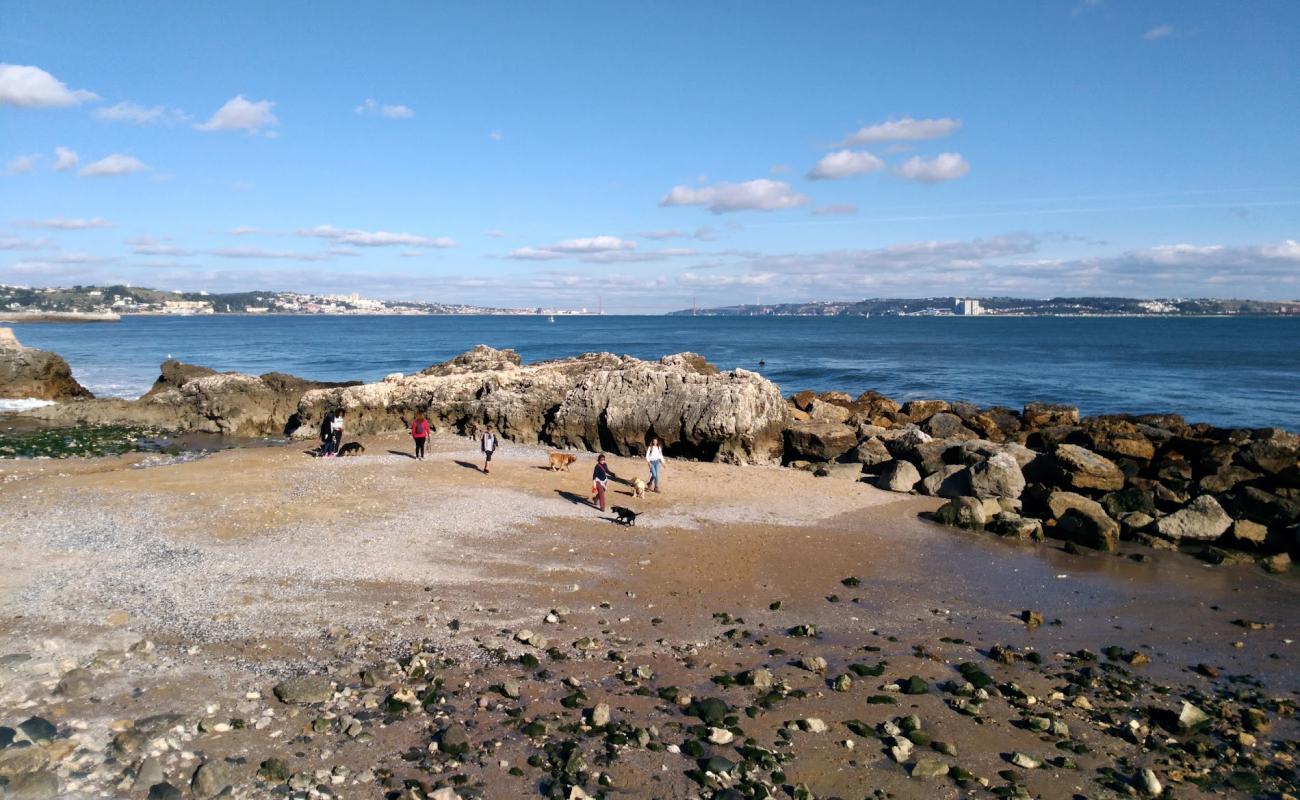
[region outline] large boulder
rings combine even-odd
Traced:
[[[1025,489],[1026,482],[1020,466],[1012,455],[1005,453],[999,453],[970,468],[970,484],[973,495],[982,498],[997,497],[1018,498]]]
[[[404,429],[414,412],[423,411],[435,429],[474,433],[491,424],[508,440],[633,455],[644,453],[649,437],[658,436],[670,456],[740,463],[774,463],[782,459],[786,429],[791,427],[791,410],[774,384],[747,370],[720,372],[694,353],[671,355],[654,362],[600,353],[526,365],[516,363],[512,353],[481,347],[421,374],[350,387],[307,391],[297,404],[297,419],[307,432],[329,409],[342,408],[347,413],[349,430],[361,434]],[[844,447],[836,457],[857,444],[854,429],[842,425]]]
[[[952,499],[935,512],[935,519],[942,524],[974,530],[982,530],[1002,512],[1000,505],[994,500],[963,496]]]
[[[908,401],[901,406],[901,414],[905,415],[911,422],[918,424],[925,422],[936,414],[948,410],[949,404],[944,400],[927,399]]]
[[[0,399],[31,399],[60,401],[89,398],[93,395],[75,380],[66,361],[57,354],[21,345],[10,328],[0,328]]]
[[[1023,427],[1028,430],[1036,430],[1042,428],[1058,426],[1073,426],[1078,424],[1080,420],[1078,409],[1074,407],[1065,405],[1042,403],[1031,403],[1024,406],[1020,420]]]
[[[880,471],[875,484],[878,488],[895,492],[912,492],[921,480],[921,475],[911,462],[899,460],[895,460],[884,465]]]
[[[785,432],[786,460],[831,461],[836,460],[853,449],[857,443],[856,430],[838,421],[814,420],[793,422]]]
[[[1160,535],[1176,541],[1186,539],[1205,541],[1217,540],[1232,526],[1233,520],[1211,495],[1200,495],[1183,508],[1157,521],[1155,527]]]
[[[970,468],[960,465],[946,465],[937,471],[925,477],[920,484],[921,493],[931,496],[954,498],[961,496],[968,496],[972,494],[970,486]]]
[[[923,427],[929,434],[937,439],[959,439],[966,440],[979,438],[978,434],[966,427],[960,417],[950,412],[944,411],[933,415],[925,422]]]
[[[848,460],[870,467],[891,461],[893,457],[880,439],[872,437],[858,444],[848,455]]]
[[[1098,508],[1082,507],[1074,507],[1066,510],[1057,522],[1054,535],[1083,546],[1112,553],[1117,549],[1120,533],[1120,525]]]
[[[1115,463],[1081,446],[1070,444],[1059,444],[1053,452],[1049,464],[1058,485],[1076,490],[1115,491],[1123,488],[1125,481],[1125,475]]]

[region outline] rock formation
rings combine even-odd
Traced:
[[[695,354],[677,354],[652,362],[602,352],[524,366],[515,352],[481,347],[412,376],[393,376],[381,382],[345,388],[307,391],[297,406],[297,420],[309,430],[329,409],[340,408],[347,413],[349,430],[362,434],[402,429],[417,410],[426,414],[435,430],[474,434],[491,424],[508,440],[632,455],[643,453],[650,436],[659,437],[668,456],[739,463],[772,463],[781,460],[790,412],[776,385],[745,369],[722,373]]]
[[[22,346],[10,328],[0,328],[0,399],[35,399],[60,401],[81,398],[89,398],[93,395],[75,380],[66,361],[55,353]]]

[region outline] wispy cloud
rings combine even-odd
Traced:
[[[554,260],[587,254],[585,255],[631,250],[638,246],[635,241],[613,236],[602,235],[598,236],[569,239],[549,245],[519,248],[509,253],[504,257],[515,260],[528,260],[535,261]]]
[[[329,225],[319,225],[313,228],[297,231],[298,235],[322,238],[341,244],[364,247],[403,246],[422,246],[440,248],[456,247],[456,241],[449,237],[430,237],[416,234],[381,231],[368,231],[353,229],[342,229]]]
[[[79,157],[76,152],[66,147],[61,146],[56,148],[56,160],[54,165],[54,169],[60,171],[68,171],[75,167],[79,162]]]
[[[272,100],[250,101],[241,94],[230,99],[205,122],[194,126],[197,130],[206,132],[243,130],[251,135],[261,133],[272,134],[279,122],[273,111],[275,104]]]
[[[95,109],[92,114],[95,118],[105,121],[126,123],[140,125],[177,124],[187,122],[190,118],[188,114],[182,110],[159,105],[148,107],[125,101],[109,106]]]
[[[369,98],[355,108],[355,113],[365,115],[377,115],[392,119],[407,119],[414,116],[414,112],[409,106],[398,104],[382,104]]]
[[[855,204],[847,203],[842,203],[838,204],[830,204],[814,208],[813,214],[818,215],[853,215],[858,212],[858,208]]]
[[[897,174],[905,179],[926,183],[938,183],[962,177],[969,173],[970,165],[959,153],[942,153],[931,159],[915,156],[904,162],[897,170]]]
[[[313,262],[330,260],[341,254],[334,252],[309,252],[286,250],[277,250],[254,247],[232,247],[230,248],[219,248],[206,251],[207,254],[220,258],[231,259],[288,260]]]
[[[867,151],[855,151],[846,149],[833,152],[823,156],[807,176],[810,180],[838,179],[880,171],[885,165],[881,159]]]
[[[14,157],[6,163],[5,175],[15,175],[29,173],[34,171],[40,158],[39,154],[25,154]]]
[[[86,90],[73,90],[44,70],[34,66],[0,63],[0,104],[28,108],[53,107],[67,107],[98,99],[98,95]]]
[[[182,257],[195,255],[194,251],[180,247],[172,243],[170,237],[155,238],[146,234],[128,239],[126,243],[131,247],[133,253],[138,255]]]
[[[662,207],[695,205],[706,206],[714,215],[747,210],[760,211],[784,210],[799,207],[809,202],[809,198],[794,190],[787,182],[764,179],[756,179],[740,183],[721,183],[711,186],[692,186],[680,185],[673,188],[660,202]]]
[[[1158,40],[1166,38],[1172,35],[1175,31],[1174,27],[1169,24],[1162,24],[1151,28],[1142,35],[1144,39],[1150,41]]]
[[[133,156],[118,153],[114,153],[98,161],[87,165],[80,170],[78,174],[83,177],[95,178],[121,176],[153,169]]]
[[[845,138],[841,145],[845,147],[853,147],[882,142],[927,140],[946,137],[962,127],[961,120],[950,118],[915,119],[910,117],[903,117],[864,127]]]
[[[41,220],[24,220],[17,223],[24,227],[36,229],[69,231],[76,230],[107,229],[116,227],[114,223],[101,217],[85,218],[54,217]]]

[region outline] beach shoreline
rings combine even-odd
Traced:
[[[1252,750],[1268,761],[1288,756],[1297,686],[1291,609],[1300,601],[1297,581],[1246,567],[1210,567],[1179,553],[1157,553],[1140,565],[1121,554],[1080,556],[940,527],[919,517],[942,502],[775,467],[669,461],[663,494],[638,499],[616,482],[613,501],[644,512],[632,528],[588,506],[591,458],[582,455],[568,473],[547,470],[544,448],[507,444],[484,476],[472,439],[435,436],[426,462],[409,459],[410,438],[388,434],[361,437],[368,453],[360,458],[315,460],[305,444],[225,451],[189,463],[146,462],[144,456],[3,463],[0,502],[16,511],[0,523],[0,538],[12,565],[0,582],[0,726],[40,715],[60,730],[43,748],[66,796],[89,796],[130,783],[150,756],[173,786],[189,783],[202,763],[220,764],[238,796],[258,797],[278,781],[257,775],[263,762],[277,758],[300,784],[329,786],[338,797],[383,797],[414,780],[430,795],[440,784],[466,797],[536,796],[576,786],[596,797],[603,774],[622,795],[690,798],[725,788],[712,777],[697,781],[696,746],[736,763],[744,736],[791,759],[752,781],[805,787],[816,796],[858,796],[877,786],[900,796],[958,797],[984,780],[1048,795],[1066,782],[1087,794],[1105,785],[1102,765],[1149,763],[1166,783],[1182,775],[1169,754],[1143,756],[1068,698],[1050,699],[1079,650],[1145,654],[1145,667],[1097,656],[1131,678],[1152,704],[1177,705],[1155,690],[1166,686],[1210,709],[1227,736],[1235,716],[1216,691],[1236,675],[1261,681],[1257,701],[1275,723]],[[966,661],[1041,695],[1033,708],[1003,693],[984,702],[983,722],[952,710],[962,696],[938,688]],[[1057,739],[1019,727],[1030,712],[1064,720],[1089,752],[1070,756],[1082,770],[1042,767],[999,778],[1011,751],[1057,758]],[[700,697],[720,697],[737,711],[735,743],[694,745],[694,711],[662,696],[670,687]],[[869,730],[914,713],[958,755],[920,747],[900,765],[884,740],[854,734],[845,724],[858,720]],[[793,693],[766,709],[754,704],[754,688],[717,682],[718,676],[767,669]],[[312,673],[335,684],[316,704],[281,703],[271,689],[289,677]],[[912,777],[923,758],[971,771],[973,782]],[[832,685],[850,664],[885,661],[884,672],[840,692]],[[440,702],[415,702],[432,684],[411,670],[422,650],[442,682]],[[459,757],[428,747],[456,726],[468,733],[472,750]],[[552,764],[560,746],[586,748],[586,772],[570,774]],[[119,746],[159,714],[180,715],[129,753]],[[887,687],[915,674],[931,685],[926,695],[904,695]],[[826,734],[785,728],[786,720],[816,718],[830,726]],[[619,477],[642,474],[644,461],[613,457]],[[611,707],[612,727],[591,726],[593,707]],[[990,659],[994,645],[1043,661]],[[1048,624],[1032,628],[1017,618],[1024,609],[1040,611]],[[647,725],[658,731],[643,747],[623,743]],[[803,657],[827,659],[826,672],[797,666]],[[1201,790],[1181,776],[1178,797],[1199,797]],[[1211,680],[1191,670],[1202,661],[1223,677]],[[1254,632],[1232,623],[1236,618],[1270,625]]]

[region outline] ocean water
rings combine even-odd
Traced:
[[[1191,420],[1234,426],[1278,426],[1300,431],[1300,318],[886,318],[557,317],[553,324],[541,317],[221,317],[128,317],[115,324],[45,324],[16,327],[23,343],[60,353],[71,363],[75,376],[96,394],[135,397],[147,390],[168,356],[214,368],[257,374],[276,370],[315,379],[372,381],[392,372],[410,373],[452,357],[479,343],[516,349],[526,362],[607,350],[648,359],[693,350],[723,369],[740,367],[762,373],[788,393],[804,389],[861,392],[872,388],[899,400],[932,397],[1014,407],[1034,400],[1075,404],[1086,413],[1177,411]]]

